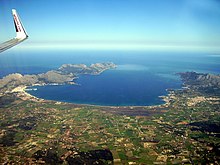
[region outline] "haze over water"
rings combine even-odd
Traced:
[[[106,71],[101,74],[96,76],[92,75],[84,75],[79,77],[76,81],[79,85],[71,85],[50,86],[35,87],[39,90],[27,91],[31,94],[41,98],[60,101],[84,104],[103,105],[112,105],[116,106],[129,105],[139,106],[146,105],[156,105],[164,103],[159,97],[159,96],[168,94],[167,93],[166,89],[170,88],[175,89],[181,88],[181,82],[179,78],[175,73],[189,71],[195,71],[199,72],[219,74],[220,57],[216,55],[214,56],[210,54],[200,53],[155,52],[151,51],[55,51],[41,51],[31,52],[32,51],[21,54],[16,54],[10,53],[6,56],[1,57],[0,63],[1,73],[1,77],[11,73],[18,72],[24,74],[33,74],[45,72],[49,70],[56,69],[63,64],[71,63],[72,64],[78,64],[83,63],[88,65],[99,62],[114,62],[118,67],[114,69]]]

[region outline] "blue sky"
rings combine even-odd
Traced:
[[[220,47],[220,0],[27,0],[0,0],[0,41],[4,41],[14,36],[14,30],[11,13],[11,8],[16,8],[30,37],[22,46],[31,47],[35,46],[44,47],[54,47],[91,48],[132,48],[143,49],[147,48],[164,49],[202,49],[206,50],[219,51]]]

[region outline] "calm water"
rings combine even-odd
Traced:
[[[161,77],[160,75],[156,75],[144,70],[120,70],[120,68],[124,68],[124,66],[119,66],[118,69],[104,72],[104,73],[98,76],[91,76],[85,75],[80,77],[76,82],[80,85],[75,86],[71,85],[53,86],[49,86],[37,87],[39,89],[36,91],[30,91],[30,93],[38,97],[42,97],[46,99],[50,99],[54,100],[71,102],[78,103],[82,103],[100,105],[151,105],[164,103],[158,97],[158,96],[167,94],[165,89],[170,88],[180,88],[180,81],[177,79]]]
[[[211,54],[199,53],[180,53],[168,52],[164,53],[160,52],[148,52],[134,51],[130,52],[122,51],[63,51],[40,51],[30,52],[32,51],[16,53],[10,52],[0,57],[0,63],[1,77],[11,73],[18,72],[24,74],[33,74],[45,72],[49,70],[58,68],[61,64],[70,63],[74,64],[83,63],[88,64],[100,62],[113,62],[118,65],[117,69],[109,70],[97,76],[85,75],[81,76],[76,82],[80,85],[72,85],[50,86],[37,87],[38,90],[33,91],[29,91],[29,93],[41,98],[53,100],[87,104],[102,105],[154,105],[164,103],[158,96],[167,95],[166,88],[181,88],[181,82],[175,74],[176,72],[193,71],[218,74],[220,73],[220,57]]]

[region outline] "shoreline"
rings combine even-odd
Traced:
[[[30,100],[38,102],[39,101],[44,101],[44,99],[39,98],[28,93],[26,90],[28,87],[32,87],[31,86],[27,86],[24,85],[20,86],[19,86],[13,89],[11,92],[6,92],[9,93],[16,93],[18,98],[22,99],[23,100]]]
[[[108,106],[100,105],[82,104],[72,103],[68,102],[43,99],[36,97],[30,94],[26,91],[27,88],[34,87],[34,84],[33,86],[29,86],[21,85],[3,94],[5,95],[9,94],[9,95],[17,97],[20,100],[25,101],[29,101],[35,103],[51,104],[72,107],[73,109],[78,108],[86,108],[93,110],[97,110],[101,111],[105,113],[109,113],[117,115],[128,116],[136,116],[149,117],[154,115],[166,113],[169,109],[170,105],[168,101],[169,99],[163,104],[158,105],[142,106]],[[169,95],[167,96],[163,96],[163,98],[167,98]]]
[[[38,86],[42,86],[53,85],[51,86],[60,85],[66,85],[64,84],[53,83],[51,84],[35,84],[31,86],[19,86],[15,88],[10,92],[13,93],[18,93],[18,95],[17,96],[22,99],[25,100],[29,99],[33,101],[50,101],[58,103],[64,103],[76,105],[83,106],[96,107],[105,108],[103,107],[120,108],[156,108],[165,108],[169,107],[170,103],[170,99],[171,93],[169,90],[165,90],[168,92],[167,95],[158,96],[158,98],[162,99],[164,102],[163,104],[153,105],[145,105],[141,106],[135,105],[123,105],[119,106],[109,105],[99,105],[87,104],[68,102],[63,101],[51,100],[40,98],[30,94],[26,89],[28,88],[32,88]],[[72,82],[74,83],[70,83],[70,85],[77,85],[79,84]]]
[[[157,96],[160,100],[159,102],[155,102],[155,104],[146,105],[147,101],[144,101],[142,105],[99,105],[87,103],[76,103],[66,100],[68,101],[51,100],[40,98],[33,95],[28,92],[27,88],[33,88],[28,90],[38,90],[33,87],[41,86],[56,85],[68,85],[66,84],[73,85],[81,85],[74,82],[72,81],[78,79],[79,77],[77,76],[72,79],[65,82],[49,83],[45,82],[47,81],[42,82],[38,81],[38,82],[32,84],[28,83],[21,85],[21,84],[14,88],[9,90],[6,92],[5,92],[1,94],[12,93],[17,93],[17,96],[22,99],[26,100],[43,101],[49,101],[66,103],[71,104],[94,107],[112,107],[116,108],[123,107],[140,108],[138,107],[144,108],[142,107],[149,108],[155,108],[168,107],[169,105],[169,91],[167,90],[166,89],[167,93],[166,92],[164,96]],[[109,69],[108,65],[113,64],[114,63],[107,64],[97,63],[98,64],[91,64],[90,68],[91,67],[96,66],[94,67],[99,67],[100,64],[102,64],[99,71],[100,72],[95,72],[91,74],[93,75],[99,75],[105,71],[111,69],[114,69],[118,66],[114,65],[113,68],[112,67],[111,65]],[[103,68],[103,66],[102,65],[106,66],[107,65],[107,68]],[[86,75],[89,73],[84,73],[81,75]],[[19,78],[23,76],[21,75],[17,75],[20,76]],[[11,75],[12,79],[14,75]],[[65,66],[65,64],[60,67]],[[31,78],[29,74],[29,79]],[[47,71],[46,75],[48,73]]]

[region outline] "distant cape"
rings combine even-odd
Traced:
[[[106,70],[116,68],[115,64],[111,62],[108,62],[104,63],[100,63],[92,64],[89,66],[84,65],[86,64],[65,64],[56,70],[52,70],[45,73],[43,73],[35,75],[22,75],[18,73],[10,74],[7,76],[0,79],[0,92],[4,92],[9,91],[17,87],[22,85],[25,86],[42,85],[52,84],[56,83],[57,84],[63,84],[68,83],[72,84],[74,79],[76,79],[78,75],[84,74],[97,75],[101,73]]]

